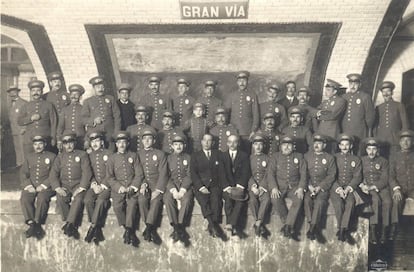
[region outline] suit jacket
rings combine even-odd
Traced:
[[[287,112],[290,107],[298,105],[299,102],[296,96],[293,98],[292,103],[288,100],[286,96],[284,97],[280,100],[279,99],[278,103],[284,106]]]
[[[247,188],[249,180],[251,176],[250,159],[248,154],[240,150],[238,150],[233,164],[229,151],[223,152],[222,155],[224,164],[225,172],[225,179],[223,180],[222,187],[223,189],[229,186],[233,187],[238,184],[246,188]]]
[[[220,151],[216,150],[211,150],[211,155],[210,160],[207,158],[203,150],[199,150],[201,151],[194,152],[191,157],[190,171],[191,175],[191,179],[193,183],[194,187],[197,191],[204,186],[207,188],[213,187],[217,187],[221,186],[223,178],[225,179],[224,171],[224,167]]]

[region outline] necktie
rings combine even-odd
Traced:
[[[207,158],[210,160],[211,155],[209,150],[208,152],[207,150]]]

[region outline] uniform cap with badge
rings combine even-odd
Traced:
[[[303,115],[303,112],[301,108],[294,106],[292,107],[290,107],[288,111],[289,116],[290,115],[294,114],[298,114]]]
[[[216,115],[223,114],[227,114],[227,112],[225,108],[220,107],[216,109],[215,114]]]
[[[298,90],[298,94],[302,92],[308,93],[306,94],[310,96],[312,95],[312,94],[311,90],[307,87],[305,86],[303,87],[302,87]]]
[[[317,142],[315,141],[326,143],[327,141],[327,137],[323,135],[319,134],[314,134],[313,137],[313,142]]]
[[[281,90],[277,84],[271,84],[268,88],[268,89],[272,89],[277,91],[280,92]]]
[[[134,107],[136,113],[139,112],[147,112],[147,108],[145,106],[141,105],[136,105],[135,108]]]
[[[199,108],[204,109],[204,104],[200,103],[195,103],[193,107],[195,110],[195,108]]]
[[[338,90],[341,86],[341,84],[331,79],[327,79],[326,82],[325,87],[330,87],[336,90]]]
[[[123,91],[121,90],[126,90],[130,93],[131,92],[133,88],[132,85],[131,85],[128,83],[121,83],[118,88],[118,92]]]
[[[56,79],[62,79],[63,77],[62,73],[58,71],[53,71],[55,72],[52,72],[47,75],[47,79],[50,81]]]
[[[354,138],[351,135],[345,134],[341,134],[338,138],[338,142],[345,141],[350,141],[348,142],[352,143],[354,142]]]
[[[83,86],[79,84],[72,84],[68,87],[69,93],[75,92],[79,92],[81,96],[82,95],[85,93],[85,90]]]
[[[130,133],[126,131],[119,131],[113,135],[115,136],[113,137],[115,141],[121,140],[125,139],[123,140],[129,140],[130,138]]]
[[[31,80],[28,84],[28,88],[30,89],[35,88],[39,88],[43,89],[45,85],[43,81],[35,79]]]
[[[32,142],[37,142],[41,141],[42,142],[46,142],[47,140],[45,139],[47,138],[41,135],[35,135],[31,138]]]
[[[273,113],[275,112],[267,112],[269,113],[265,113],[263,117],[263,120],[269,119],[272,118],[270,119],[275,119],[278,114],[277,112]]]
[[[242,71],[238,73],[237,78],[237,79],[242,78],[249,78],[250,74],[248,71]]]
[[[62,143],[65,143],[76,142],[76,134],[74,133],[66,133],[62,135],[61,139]]]
[[[166,110],[164,111],[162,116],[164,117],[168,117],[173,119],[174,117],[174,112],[169,110]]]
[[[8,93],[12,91],[15,91],[20,92],[21,90],[21,89],[14,85],[10,86],[9,87],[6,91]]]
[[[293,144],[294,142],[294,138],[289,136],[283,136],[280,141],[280,144],[286,143]]]
[[[174,135],[172,139],[172,143],[177,142],[186,143],[186,139],[185,135],[177,134],[175,135]]]
[[[215,86],[216,84],[216,82],[212,80],[208,80],[206,81],[205,81],[204,85],[205,87],[210,86]]]
[[[92,77],[89,81],[89,83],[93,86],[100,84],[103,84],[104,82],[104,78],[101,76],[94,76],[96,77]]]
[[[177,85],[182,84],[186,84],[184,85],[190,86],[190,82],[186,79],[185,78],[181,78],[177,80]]]
[[[346,76],[350,82],[361,82],[361,74],[356,73],[352,73],[350,74],[349,74]]]
[[[400,133],[400,138],[407,137],[414,138],[414,131],[410,130],[402,130]]]
[[[381,83],[380,89],[381,91],[386,88],[390,88],[392,92],[395,88],[395,84],[393,82],[389,81],[385,81]]]
[[[253,142],[251,143],[260,142],[265,142],[265,138],[263,134],[259,132],[258,132],[254,134],[251,140]]]
[[[91,141],[99,138],[99,139],[103,140],[104,138],[104,132],[100,131],[93,131],[95,132],[91,132],[88,136]]]
[[[160,77],[156,76],[151,76],[149,79],[150,84],[152,82],[160,83],[161,79]]]
[[[379,147],[379,145],[380,145],[378,140],[376,138],[372,137],[369,137],[364,140],[366,144],[366,146],[372,146]]]
[[[142,134],[142,137],[146,136],[150,136],[155,137],[156,135],[156,133],[154,129],[145,129]]]

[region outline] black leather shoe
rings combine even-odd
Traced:
[[[151,237],[151,239],[150,239],[153,243],[157,245],[161,245],[162,241],[160,236],[158,234],[155,228],[152,228],[150,233]]]
[[[289,225],[285,225],[284,228],[284,234],[283,232],[284,237],[289,238],[291,238],[291,227]]]
[[[315,235],[315,230],[316,226],[314,225],[310,225],[310,229],[308,231],[306,235],[308,239],[313,240],[315,240],[316,236]]]
[[[325,244],[326,243],[326,239],[323,235],[321,230],[317,230],[315,233],[315,237],[317,242],[321,244]]]
[[[345,229],[343,228],[341,228],[338,233],[338,240],[344,242],[345,240]]]
[[[151,230],[149,226],[147,225],[143,233],[144,240],[150,242],[151,240]]]
[[[91,228],[89,228],[87,233],[84,239],[85,241],[85,242],[89,243],[92,242],[92,241],[94,237],[96,232],[96,228],[92,226],[89,227]]]
[[[36,223],[35,230],[36,228],[36,232],[35,234],[37,239],[40,240],[44,238],[45,234],[46,234],[41,225],[42,224]]]
[[[131,230],[129,237],[130,237],[130,242],[133,247],[138,247],[140,242],[138,238],[135,233],[135,231]]]
[[[63,230],[65,235],[68,235],[68,231],[67,233],[68,230],[68,226],[69,224],[67,221],[62,227],[61,229]]]
[[[36,235],[36,223],[32,222],[34,223],[30,223],[29,226],[29,228],[25,231],[25,235],[27,239],[28,238],[32,237]]]
[[[76,227],[72,224],[71,223],[72,227],[72,236],[75,240],[79,240],[80,238],[80,234],[77,227]]]
[[[124,240],[124,244],[130,244],[131,242],[131,229],[127,227],[126,226],[125,231],[123,236]]]
[[[102,228],[100,227],[96,227],[95,236],[96,239],[94,240],[98,240],[96,241],[101,242],[105,240],[105,238],[103,234]]]
[[[349,230],[347,232],[346,230],[345,236],[345,240],[348,244],[353,245],[357,244],[356,243],[356,241],[352,236]]]

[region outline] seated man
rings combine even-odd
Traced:
[[[268,175],[269,183],[269,188],[271,191],[271,200],[272,204],[276,209],[279,214],[281,221],[284,225],[281,230],[284,236],[298,241],[297,234],[295,227],[298,215],[301,209],[304,196],[304,191],[306,187],[307,170],[307,166],[302,154],[295,152],[293,147],[294,143],[294,138],[287,136],[281,138],[280,152],[271,157],[271,163]],[[293,203],[288,211],[285,201],[285,198],[289,198]]]
[[[397,225],[406,199],[410,198],[414,199],[414,157],[413,142],[414,132],[409,130],[405,130],[400,132],[400,139],[399,143],[401,150],[392,157],[390,161],[390,187],[392,190],[393,199],[391,227],[390,235],[390,239],[394,240],[397,230]]]
[[[313,240],[316,238],[319,243],[325,243],[327,239],[322,235],[321,224],[322,213],[326,208],[328,203],[329,191],[335,179],[337,171],[334,157],[326,152],[325,149],[327,145],[327,137],[316,133],[313,137],[313,150],[305,154],[304,157],[307,163],[308,173],[310,178],[304,200],[304,204],[305,214],[310,225],[309,231],[307,233],[308,239]]]
[[[104,226],[107,213],[110,206],[109,198],[111,193],[109,184],[106,178],[106,165],[109,158],[112,154],[111,150],[104,149],[104,136],[102,132],[93,132],[88,135],[90,144],[92,151],[89,156],[93,173],[91,188],[87,191],[84,199],[84,203],[88,214],[88,218],[91,225],[84,240],[89,243],[93,240],[97,244],[105,239],[102,232],[102,227]]]
[[[130,244],[135,247],[138,247],[139,241],[135,233],[137,220],[136,220],[138,200],[138,195],[137,193],[142,183],[143,173],[139,158],[136,153],[128,150],[129,142],[129,133],[125,131],[120,131],[114,135],[117,152],[111,155],[108,160],[106,165],[107,171],[107,181],[111,188],[111,195],[113,203],[113,207],[119,224],[125,228],[125,231],[123,237],[125,244]]]
[[[248,183],[249,193],[249,206],[255,220],[254,228],[256,236],[266,238],[269,234],[263,223],[264,216],[268,209],[270,204],[269,187],[268,180],[266,179],[266,175],[270,162],[270,157],[263,153],[263,148],[265,139],[260,133],[256,133],[252,139],[252,145],[253,153],[250,157],[250,165],[252,173]]]
[[[50,175],[51,188],[57,192],[57,206],[59,207],[62,214],[63,221],[67,221],[63,227],[64,233],[69,237],[73,236],[75,239],[79,239],[80,235],[79,236],[78,228],[81,222],[83,213],[83,200],[86,192],[90,185],[92,174],[89,157],[85,151],[77,150],[75,149],[76,141],[76,134],[71,133],[62,135],[63,152],[59,153],[53,164]]]
[[[50,187],[48,179],[52,165],[56,156],[52,152],[45,151],[46,141],[44,137],[39,135],[32,137],[34,153],[29,153],[24,160],[21,170],[21,183],[23,188],[20,200],[22,211],[25,219],[25,223],[29,225],[29,229],[25,233],[27,239],[34,236],[38,239],[42,239],[45,233],[41,226],[46,220],[49,207],[50,199],[54,194]]]
[[[189,213],[193,203],[193,198],[192,183],[190,175],[190,164],[191,162],[190,155],[184,153],[185,144],[186,140],[184,135],[175,135],[172,140],[172,147],[174,151],[172,154],[168,155],[167,161],[168,161],[169,178],[166,191],[163,200],[165,204],[170,222],[174,229],[173,233],[171,235],[174,242],[181,241],[187,246],[189,244],[188,235],[185,231],[185,220],[188,219]]]

